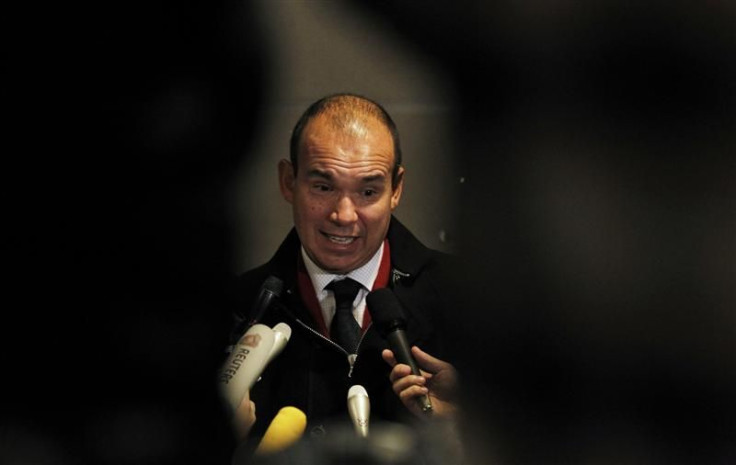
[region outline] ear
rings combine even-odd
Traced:
[[[281,159],[278,164],[278,169],[279,185],[282,195],[287,202],[292,203],[294,194],[295,182],[295,175],[292,164],[287,159]]]
[[[397,174],[395,186],[394,185],[391,197],[391,211],[393,211],[399,204],[403,188],[404,175],[405,171],[403,166],[399,166]]]

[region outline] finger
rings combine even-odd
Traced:
[[[416,401],[414,399],[419,396],[425,395],[428,393],[428,389],[423,386],[413,385],[399,392],[399,396],[402,402],[403,403],[410,408],[415,406]]]
[[[389,375],[389,380],[393,383],[402,378],[407,376],[412,375],[411,369],[408,365],[402,364],[395,364]]]
[[[247,419],[248,425],[249,423],[249,429],[255,422],[257,417],[256,416],[256,406],[254,402],[255,401],[250,400],[249,402],[248,400],[249,406],[249,413]]]
[[[244,421],[254,421],[255,417],[255,404],[251,399],[245,398],[241,403],[238,408],[236,412],[236,417]]]
[[[420,376],[411,375],[400,378],[393,382],[392,387],[395,393],[400,394],[401,392],[411,388],[415,386],[424,387],[426,386],[426,379]]]
[[[383,359],[387,363],[392,367],[394,367],[397,363],[397,362],[394,355],[392,351],[388,349],[384,349],[381,354]]]
[[[250,411],[251,410],[250,405],[252,402],[249,397],[249,392],[246,392],[236,410],[241,416],[247,415]]]
[[[383,359],[387,363],[392,367],[396,367],[398,365],[402,365],[408,368],[402,368],[402,370],[406,370],[406,373],[402,372],[399,376],[404,376],[407,374],[411,373],[411,369],[408,365],[404,364],[399,364],[395,357],[394,353],[389,349],[384,349],[381,354]],[[432,377],[432,374],[420,369],[420,373],[428,379]]]
[[[435,373],[450,365],[446,362],[430,355],[422,350],[417,346],[412,346],[412,352],[418,364],[423,370]]]
[[[241,441],[246,439],[253,425],[256,421],[256,404],[246,396],[239,406],[233,418],[233,424],[235,431],[236,437]]]

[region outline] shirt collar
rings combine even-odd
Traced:
[[[343,279],[348,277],[360,283],[366,290],[371,290],[379,269],[384,249],[384,244],[382,241],[381,245],[368,262],[356,269],[346,274],[334,274],[323,270],[313,262],[306,252],[302,245],[301,252],[305,267],[317,292],[322,292],[329,283],[336,279]]]

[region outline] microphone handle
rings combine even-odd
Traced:
[[[390,346],[398,363],[402,363],[408,365],[414,375],[421,376],[421,373],[411,353],[411,349],[405,333],[403,329],[398,328],[386,334]],[[429,412],[433,409],[428,395],[425,394],[416,398],[420,408],[424,412]]]
[[[251,313],[251,318],[248,324],[251,326],[260,322],[268,308],[278,299],[278,295],[268,289],[263,289],[259,294],[258,298],[254,304]]]

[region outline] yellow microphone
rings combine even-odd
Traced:
[[[297,442],[303,434],[306,428],[306,416],[300,409],[290,406],[281,408],[270,424],[266,431],[255,452],[256,455],[268,455],[285,449]]]

